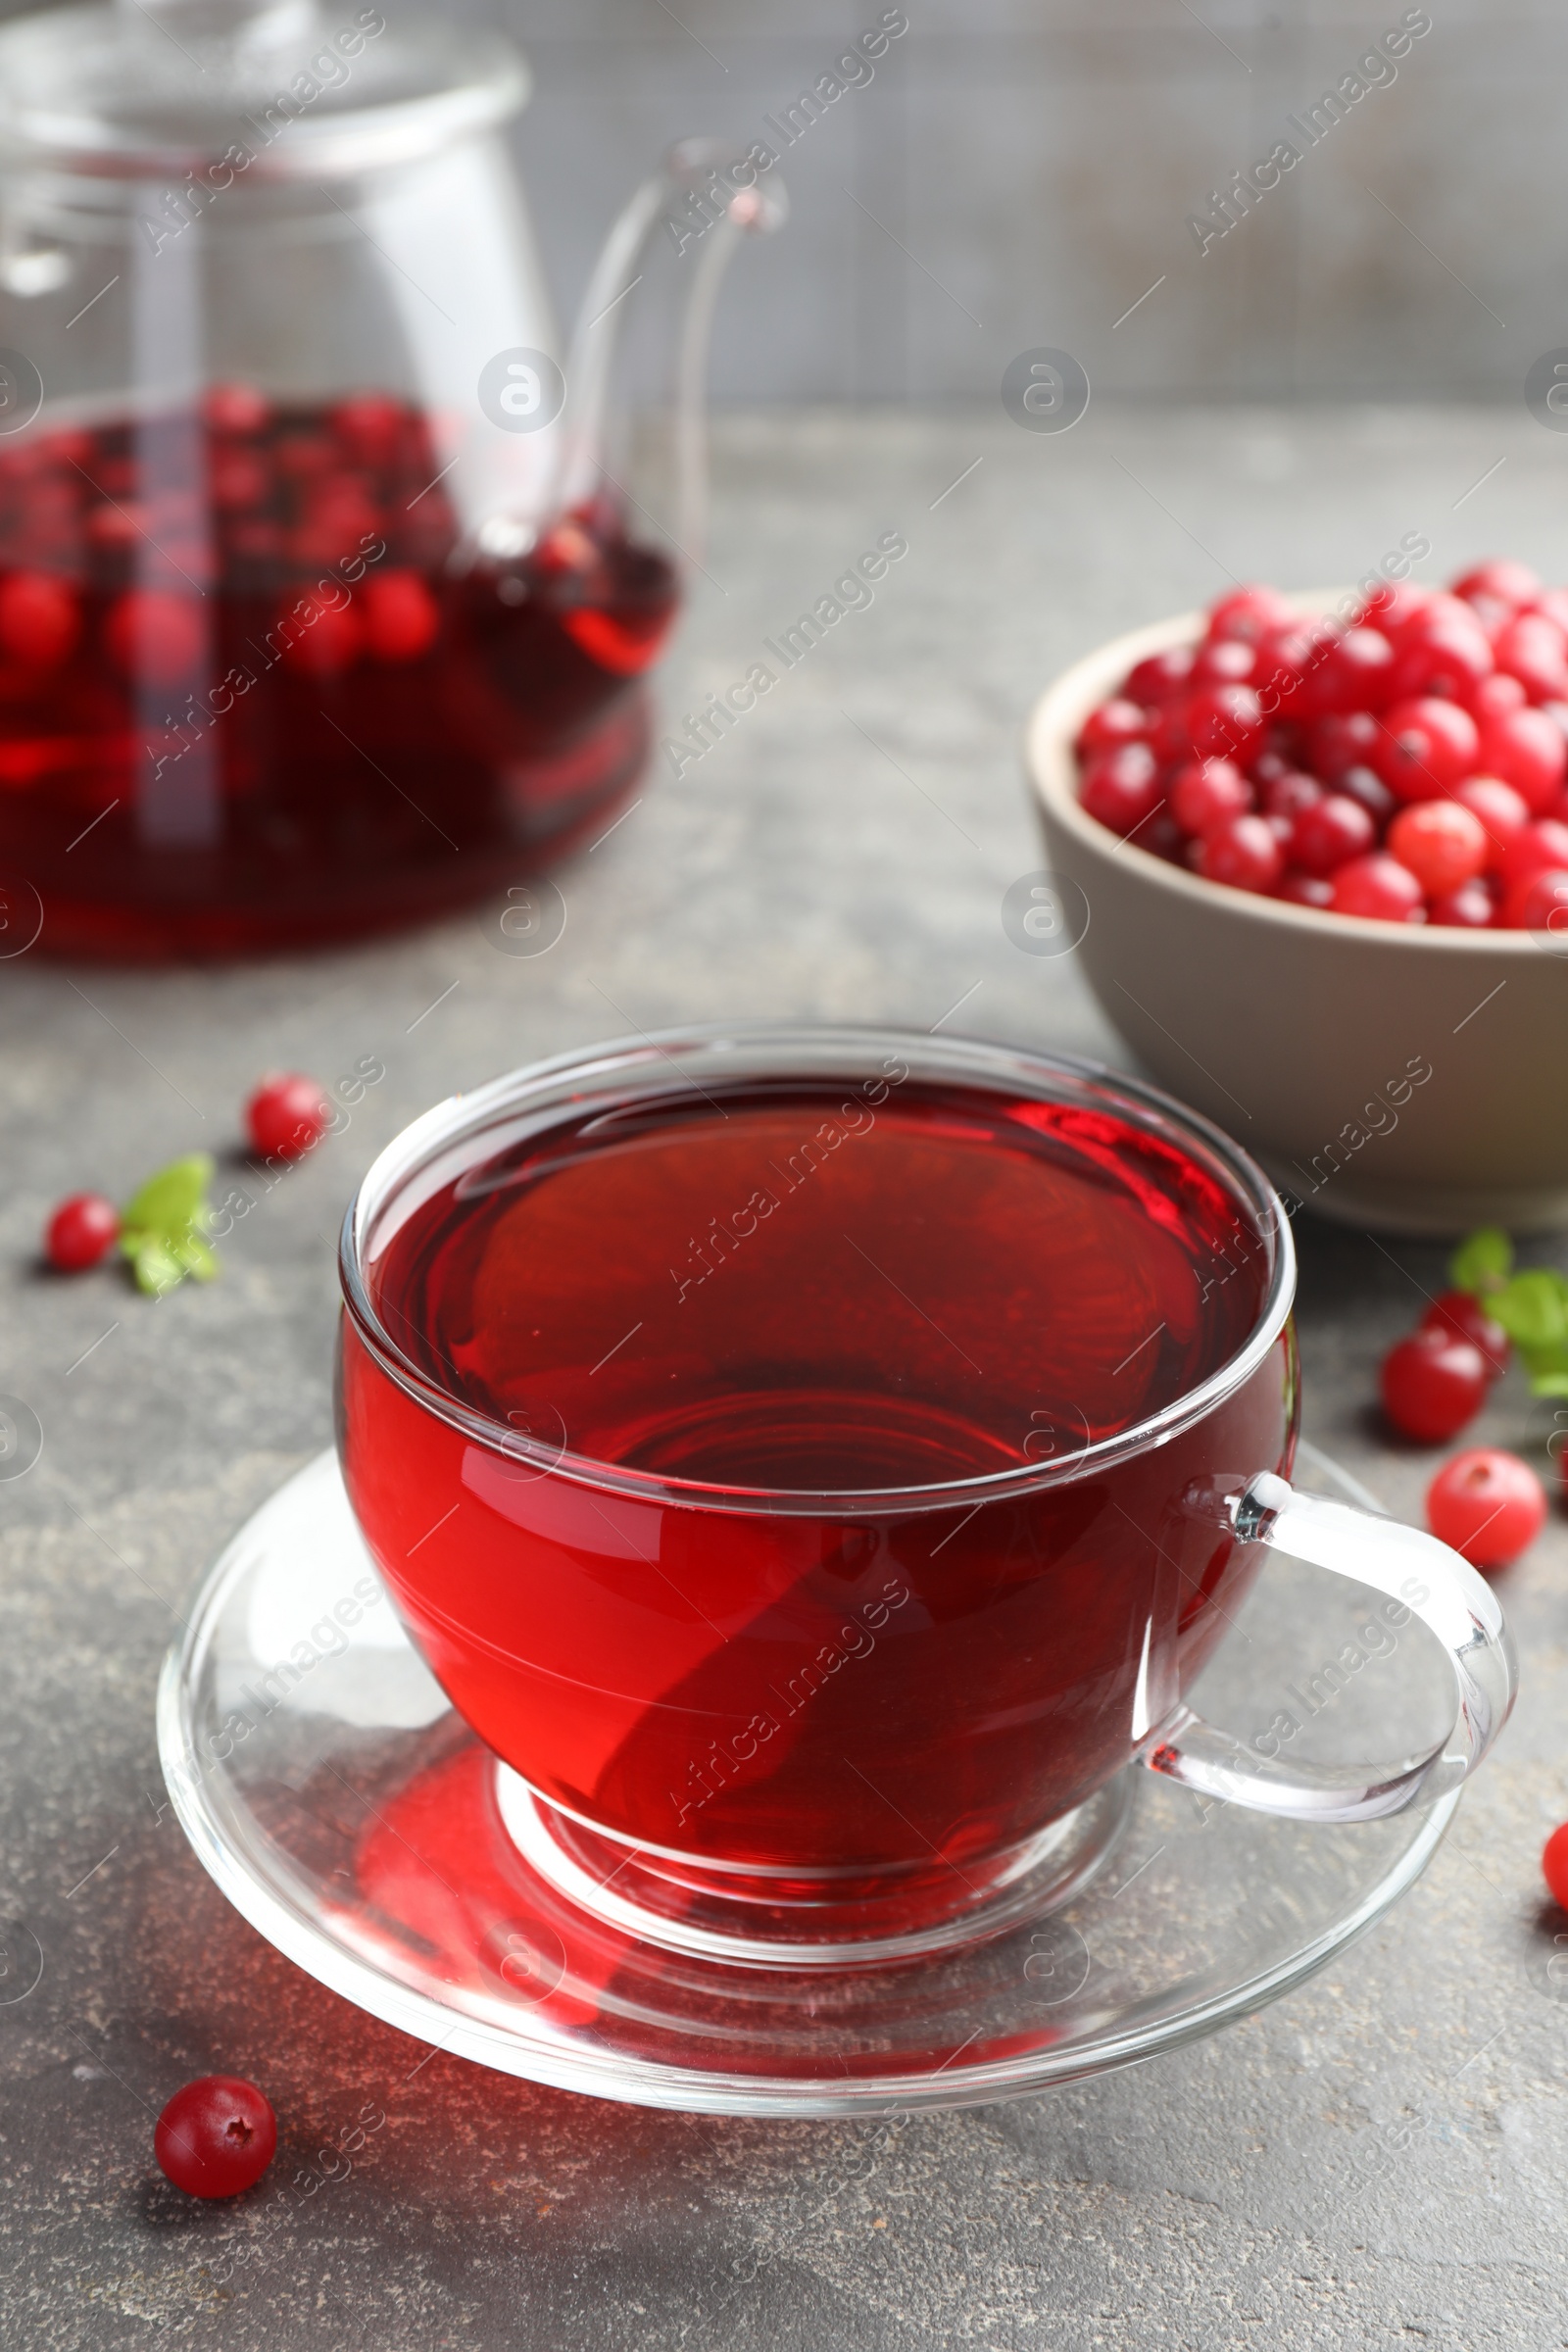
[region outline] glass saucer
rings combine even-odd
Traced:
[[[1136,1767],[1123,1776],[1124,1821],[1094,1876],[1006,1932],[940,1955],[798,1972],[658,1948],[587,1913],[530,1864],[505,1825],[515,1806],[496,1761],[460,1720],[407,1641],[353,1522],[332,1453],[300,1472],[253,1516],[209,1573],[160,1682],[160,1757],[177,1815],[199,1858],[241,1914],[279,1950],[339,1994],[412,2035],[481,2064],[561,2087],[645,2105],[738,2114],[870,2113],[995,2101],[1151,2057],[1240,2018],[1303,1981],[1379,1919],[1425,1868],[1451,1819],[1459,1794],[1383,1821],[1337,1827],[1296,1825],[1198,1797]],[[1223,1649],[1247,1724],[1269,1719],[1281,1689],[1345,1693],[1312,1659],[1332,1654],[1352,1588],[1272,1559]],[[1358,1724],[1337,1724],[1354,1747],[1383,1751],[1399,1728],[1369,1676]],[[1305,1446],[1297,1483],[1367,1503],[1363,1490]]]

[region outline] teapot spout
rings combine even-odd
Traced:
[[[764,172],[719,140],[691,138],[670,149],[661,169],[639,188],[612,226],[591,275],[569,345],[557,511],[568,514],[629,504],[660,526],[688,564],[700,564],[707,537],[706,389],[712,316],[724,271],[743,238],[774,231],[787,218],[787,194],[775,170]],[[636,445],[648,407],[662,410],[668,482],[664,513],[654,518],[628,487],[626,476],[641,455]],[[647,334],[638,332],[662,294],[662,317],[654,318],[662,350],[649,382]]]

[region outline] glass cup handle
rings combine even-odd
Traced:
[[[1456,1787],[1477,1768],[1508,1717],[1517,1690],[1517,1662],[1511,1638],[1491,1586],[1461,1555],[1427,1533],[1334,1500],[1298,1493],[1281,1478],[1265,1472],[1224,1502],[1225,1515],[1242,1541],[1261,1543],[1393,1597],[1431,1630],[1448,1652],[1457,1690],[1451,1729],[1429,1753],[1385,1767],[1294,1765],[1268,1757],[1182,1706],[1159,1726],[1139,1757],[1148,1768],[1206,1794],[1290,1819],[1334,1823],[1382,1817],[1438,1797]]]

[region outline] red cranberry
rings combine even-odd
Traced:
[[[1551,1834],[1544,1845],[1542,1860],[1543,1871],[1550,1893],[1560,1907],[1568,1911],[1568,1824],[1564,1824]]]
[[[85,1194],[68,1198],[54,1209],[46,1230],[44,1248],[48,1262],[61,1272],[79,1272],[100,1262],[119,1237],[120,1217],[115,1205],[101,1195]]]
[[[1488,559],[1452,584],[1451,594],[1468,601],[1479,595],[1518,608],[1529,606],[1542,593],[1543,583],[1537,573],[1520,561],[1509,558]]]
[[[307,623],[294,616],[292,604],[287,610],[284,659],[294,667],[321,680],[337,677],[353,665],[362,647],[363,625],[352,605],[332,606],[312,599],[312,616]]]
[[[1122,743],[1145,740],[1148,726],[1146,712],[1137,703],[1116,696],[1090,712],[1078,736],[1075,749],[1081,762],[1100,753],[1115,749]]]
[[[1478,816],[1487,834],[1489,844],[1488,866],[1494,869],[1513,841],[1524,832],[1530,821],[1530,810],[1513,787],[1496,778],[1477,775],[1456,786],[1451,798]]]
[[[1521,683],[1506,672],[1494,671],[1479,682],[1468,699],[1469,707],[1483,728],[1488,718],[1503,712],[1527,707],[1529,700]]]
[[[1348,713],[1380,708],[1389,699],[1391,679],[1395,668],[1395,654],[1387,638],[1377,629],[1357,625],[1340,635],[1306,681],[1303,705],[1307,710],[1320,713]]]
[[[1544,711],[1528,708],[1493,713],[1482,723],[1478,763],[1481,771],[1500,778],[1516,789],[1534,814],[1545,813],[1559,796],[1568,766],[1568,746],[1555,722]]]
[[[1541,870],[1517,882],[1505,895],[1498,918],[1501,927],[1516,928],[1545,935],[1545,942],[1556,952],[1568,952],[1568,867]]]
[[[74,650],[80,631],[80,616],[75,597],[67,581],[40,571],[17,571],[0,580],[0,654],[29,668],[42,671],[58,667]]]
[[[1325,877],[1305,872],[1298,868],[1287,871],[1274,894],[1284,901],[1324,910],[1332,907],[1334,894],[1332,882]]]
[[[1370,711],[1362,710],[1323,716],[1312,725],[1308,737],[1308,758],[1312,772],[1328,784],[1335,785],[1348,768],[1369,765],[1381,735],[1380,723]]]
[[[1540,1533],[1546,1518],[1546,1499],[1540,1480],[1529,1466],[1512,1453],[1494,1447],[1477,1447],[1458,1453],[1438,1472],[1427,1493],[1427,1516],[1432,1533],[1482,1570],[1492,1572],[1512,1564]]]
[[[434,596],[419,574],[411,570],[391,570],[375,574],[366,582],[362,596],[367,648],[377,661],[396,663],[417,660],[429,651],[439,631],[440,613]],[[1105,705],[1099,716],[1111,710],[1130,712],[1142,728],[1143,714],[1134,705]]]
[[[1359,804],[1367,812],[1380,831],[1398,805],[1394,795],[1371,767],[1356,765],[1346,770],[1338,779],[1334,790]]]
[[[122,595],[111,610],[104,630],[110,654],[124,674],[167,689],[186,681],[194,670],[207,640],[203,620],[194,597],[155,588],[144,588]]]
[[[1495,906],[1492,894],[1484,882],[1475,879],[1430,901],[1427,912],[1428,923],[1435,925],[1461,928],[1487,928],[1494,924]]]
[[[1296,862],[1311,874],[1328,876],[1353,858],[1364,857],[1374,846],[1377,830],[1371,817],[1355,800],[1338,793],[1325,796],[1301,813],[1293,828],[1292,847]]]
[[[1293,626],[1296,616],[1287,598],[1271,586],[1248,585],[1218,600],[1209,610],[1208,634],[1211,639],[1228,638],[1260,642],[1273,632]]]
[[[1494,650],[1496,666],[1519,679],[1534,701],[1568,695],[1568,646],[1563,629],[1542,612],[1519,615],[1500,633]]]
[[[252,1143],[261,1155],[291,1160],[300,1157],[319,1141],[328,1124],[328,1108],[323,1091],[316,1081],[298,1074],[274,1074],[265,1079],[246,1105],[246,1121]]]
[[[1088,812],[1112,831],[1123,836],[1131,834],[1160,806],[1162,795],[1155,759],[1147,744],[1125,745],[1093,760],[1084,773],[1079,799]]]
[[[1263,742],[1264,718],[1257,695],[1250,686],[1222,684],[1203,688],[1188,696],[1181,707],[1181,724],[1192,753],[1200,759],[1222,757],[1245,764]]]
[[[1177,822],[1190,834],[1204,836],[1222,822],[1250,810],[1255,803],[1252,787],[1233,763],[1223,759],[1185,764],[1173,777],[1166,796]]]
[[[1121,692],[1127,699],[1147,709],[1162,708],[1185,689],[1196,658],[1193,648],[1179,647],[1147,658],[1136,665],[1124,681]]]
[[[1450,1290],[1442,1294],[1427,1309],[1419,1328],[1447,1330],[1470,1342],[1481,1353],[1494,1377],[1507,1369],[1511,1344],[1505,1331],[1487,1310],[1483,1299],[1470,1293]]]
[[[1193,867],[1206,879],[1257,894],[1271,891],[1283,871],[1284,859],[1280,845],[1267,820],[1254,814],[1240,814],[1225,821],[1199,842]]]
[[[401,446],[406,414],[401,404],[387,395],[369,392],[349,397],[334,408],[330,418],[336,432],[360,463],[384,469],[394,464]]]
[[[1334,911],[1393,922],[1416,922],[1424,919],[1423,890],[1413,874],[1385,853],[1375,852],[1352,858],[1334,873]]]
[[[1542,872],[1568,867],[1568,826],[1556,819],[1543,818],[1529,822],[1509,843],[1497,861],[1496,869],[1503,884],[1510,889]]]
[[[1382,1398],[1389,1418],[1401,1433],[1424,1443],[1446,1443],[1475,1415],[1485,1398],[1489,1375],[1486,1359],[1473,1344],[1445,1329],[1420,1329],[1396,1344],[1385,1356],[1381,1372]]]
[[[241,2079],[216,2075],[198,2079],[177,2091],[160,2114],[155,2132],[155,2153],[161,2169],[174,2185],[197,2197],[216,2198],[237,2195],[259,2180],[275,2153],[277,2133],[274,2112],[260,2088]]]
[[[1405,634],[1423,615],[1431,600],[1430,592],[1407,580],[1384,582],[1368,594],[1359,617],[1380,630],[1392,644],[1398,645]]]
[[[1477,877],[1487,865],[1490,844],[1480,817],[1456,800],[1436,800],[1406,805],[1393,820],[1386,839],[1389,853],[1413,873],[1428,897],[1445,896]]]
[[[265,396],[254,387],[241,383],[213,385],[207,392],[202,403],[206,421],[214,431],[238,435],[254,435],[264,430],[270,418],[270,406]]]
[[[1391,700],[1436,697],[1469,704],[1494,670],[1494,654],[1481,628],[1472,622],[1413,633],[1393,664],[1387,681]]]
[[[1480,733],[1468,712],[1453,703],[1425,696],[1394,705],[1388,712],[1370,762],[1378,774],[1399,799],[1411,802],[1444,795],[1475,770]]]

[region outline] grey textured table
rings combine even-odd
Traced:
[[[908,556],[737,729],[559,876],[570,916],[558,947],[533,961],[498,954],[479,914],[391,945],[216,973],[116,974],[25,956],[0,967],[5,1164],[0,1388],[29,1399],[46,1432],[36,1469],[0,1489],[1,1910],[38,1938],[42,1980],[0,2009],[0,2341],[9,2346],[321,2347],[987,2347],[1561,2345],[1567,2128],[1557,1914],[1543,1901],[1538,1846],[1568,1804],[1568,1547],[1560,1516],[1505,1587],[1527,1668],[1522,1706],[1426,1878],[1386,1923],[1308,1986],[1227,2034],[1143,2068],[1009,2106],[879,2126],[726,2122],[616,2108],[478,2072],[358,2015],[262,1944],[207,1881],[160,1801],[151,1714],[156,1671],[185,1593],[241,1517],[328,1438],[335,1232],[343,1200],[375,1148],[451,1087],[589,1039],[716,1014],[892,1019],[1122,1056],[1072,964],[1017,954],[998,919],[1006,885],[1039,862],[1014,749],[1023,710],[1053,668],[1104,634],[1214,593],[1229,572],[1308,584],[1354,575],[1412,528],[1434,539],[1427,578],[1495,546],[1566,571],[1552,502],[1568,451],[1520,413],[1121,415],[1097,411],[1070,436],[1026,436],[995,414],[734,416],[722,427],[711,569],[663,682],[671,718],[728,682],[882,530],[903,531]],[[237,1106],[261,1070],[281,1063],[334,1078],[368,1054],[387,1068],[342,1133],[263,1199],[225,1246],[222,1280],[152,1305],[102,1274],[67,1286],[36,1271],[34,1236],[50,1200],[83,1184],[115,1193],[177,1151],[212,1148],[239,1183]],[[1417,1514],[1429,1456],[1386,1450],[1368,1408],[1377,1354],[1440,1279],[1441,1253],[1300,1219],[1308,1429],[1402,1512]],[[263,2079],[284,2123],[279,2161],[242,2204],[198,2209],[160,2181],[150,2120],[182,2079],[215,2067]],[[301,2168],[371,2097],[389,2117],[349,2177],[313,2190]],[[1489,1406],[1484,1432],[1516,1444],[1548,1426],[1511,1380]]]

